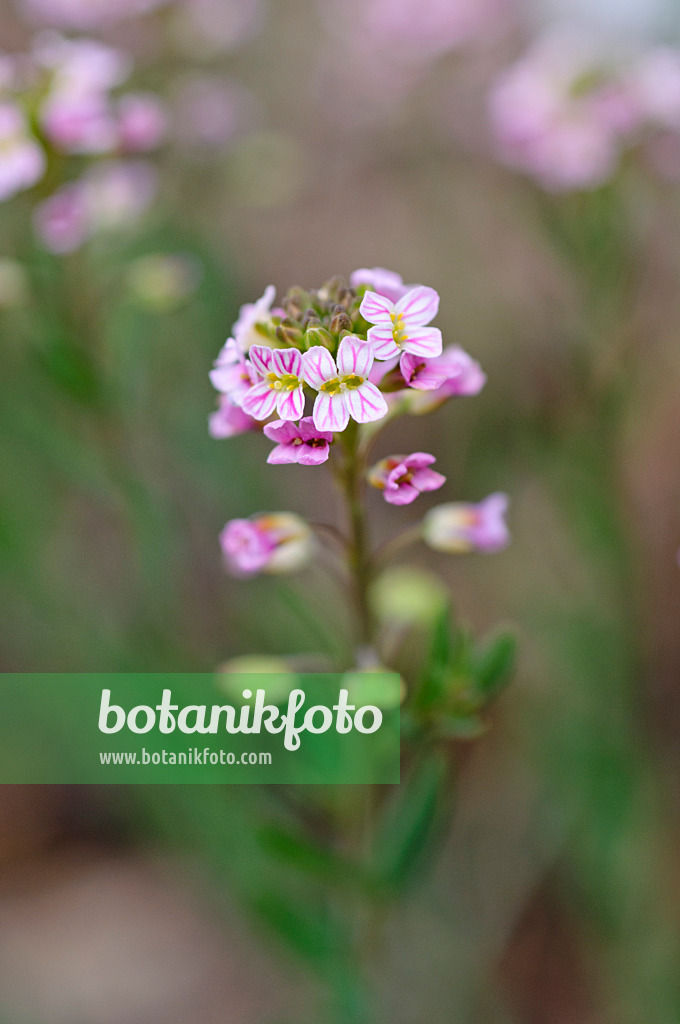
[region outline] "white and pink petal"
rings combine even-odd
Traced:
[[[383,418],[388,412],[387,404],[383,395],[374,384],[366,380],[359,388],[347,390],[344,395],[349,411],[353,419],[360,423],[372,422]]]
[[[360,308],[360,312],[364,319],[370,323],[377,324],[391,324],[395,306],[392,301],[374,291],[367,291],[362,301]]]
[[[355,375],[364,378],[368,377],[374,362],[374,356],[370,344],[355,336],[349,335],[343,338],[340,343],[337,356],[337,367],[339,375]]]
[[[241,407],[247,414],[258,420],[263,420],[269,417],[274,411],[276,406],[277,394],[267,383],[262,382],[255,385],[244,395]]]
[[[313,415],[315,425],[319,430],[333,432],[341,432],[347,427],[349,420],[349,410],[345,402],[345,393],[340,393],[333,395],[320,391],[315,401]]]
[[[403,317],[404,324],[407,328],[427,325],[434,319],[438,312],[440,299],[438,294],[434,289],[424,286],[419,286],[412,289],[397,302],[395,309],[397,315]]]
[[[409,330],[408,336],[402,345],[403,350],[414,355],[426,358],[435,358],[441,355],[442,351],[442,335],[440,330],[436,328],[424,327],[417,327]]]
[[[299,420],[303,416],[305,403],[304,394],[301,387],[297,387],[290,391],[285,390],[277,392],[276,406],[278,414],[282,420],[295,421]]]
[[[304,353],[302,357],[303,368],[302,373],[305,381],[317,391],[327,381],[337,377],[337,370],[335,362],[329,351],[322,346],[313,346]]]

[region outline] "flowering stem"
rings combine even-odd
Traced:
[[[344,462],[341,483],[347,506],[350,532],[350,542],[348,552],[349,566],[352,578],[358,638],[361,645],[371,645],[373,636],[373,625],[368,592],[370,583],[371,565],[368,544],[363,489],[364,464],[359,454],[359,426],[352,420],[342,436],[344,455]]]

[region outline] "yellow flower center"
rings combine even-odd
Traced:
[[[268,373],[266,379],[269,383],[271,389],[279,391],[283,390],[292,391],[301,386],[301,382],[297,376],[290,374],[280,377],[273,373]]]
[[[331,395],[335,395],[348,390],[357,390],[364,382],[365,378],[357,375],[346,375],[342,377],[337,377],[327,381],[321,386],[320,391],[324,392]]]

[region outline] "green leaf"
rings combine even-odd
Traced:
[[[451,801],[446,799],[448,794],[448,776],[446,759],[437,751],[428,755],[413,767],[408,778],[395,792],[395,796],[377,832],[374,850],[375,872],[390,888],[405,888],[419,875],[424,864],[430,857],[442,830],[446,810]]]
[[[496,637],[474,660],[473,672],[477,691],[483,696],[486,702],[493,700],[510,682],[515,665],[517,644],[515,636],[511,633],[505,632]]]
[[[371,891],[373,880],[361,867],[331,851],[323,849],[307,838],[277,826],[267,825],[259,831],[258,838],[264,850],[279,861],[292,866],[306,874],[315,876],[334,886],[344,886]]]

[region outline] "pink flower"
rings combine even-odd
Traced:
[[[233,404],[240,405],[243,398],[256,381],[256,377],[249,367],[243,353],[234,338],[229,338],[220,352],[210,373],[210,380],[215,389],[228,397]]]
[[[0,202],[8,199],[17,193],[30,188],[42,178],[46,169],[46,160],[43,150],[37,142],[29,133],[25,117],[19,107],[12,103],[0,102]]]
[[[153,150],[161,143],[167,131],[168,119],[166,110],[158,97],[151,93],[136,93],[122,96],[118,104],[118,123],[117,127],[120,147],[127,152],[137,152]]]
[[[251,346],[262,342],[262,335],[258,330],[258,325],[267,322],[271,315],[271,307],[276,294],[274,286],[270,285],[265,290],[263,296],[254,303],[243,305],[240,310],[239,316],[232,329],[233,336],[243,351],[247,353]]]
[[[245,519],[232,520],[226,524],[219,538],[226,566],[236,575],[251,576],[261,572],[274,573],[292,572],[301,567],[308,561],[312,551],[312,536],[310,528],[304,520],[291,513],[268,513]]]
[[[633,71],[629,85],[632,95],[637,103],[643,116],[659,125],[675,129],[680,128],[680,51],[670,47],[656,47],[641,57]]]
[[[298,420],[304,413],[304,382],[302,378],[303,364],[300,352],[295,349],[273,349],[260,345],[250,345],[248,368],[256,380],[241,399],[243,410],[257,420],[265,420],[276,410],[281,420]]]
[[[333,439],[332,433],[316,429],[312,417],[305,417],[297,425],[289,421],[279,420],[264,426],[264,433],[269,439],[278,443],[268,456],[267,463],[274,464],[298,463],[302,465],[320,465],[328,460],[330,453],[330,445]]]
[[[137,159],[131,160],[109,161],[93,165],[82,179],[93,233],[100,231],[123,230],[136,224],[155,198],[158,187],[158,177],[154,166],[148,161]]]
[[[396,303],[414,286],[404,284],[403,279],[398,273],[379,267],[375,267],[371,269],[364,268],[354,271],[350,276],[350,284],[352,288],[357,289],[362,286],[370,287],[378,294]]]
[[[100,94],[92,94],[56,95],[48,99],[42,110],[42,128],[53,145],[64,152],[85,155],[111,152],[117,144],[118,134],[117,126],[106,97]]]
[[[209,435],[216,439],[224,439],[239,435],[243,433],[260,429],[260,424],[231,401],[227,395],[220,395],[218,409],[209,416]]]
[[[412,388],[424,391],[436,391],[438,397],[464,396],[477,395],[486,384],[486,377],[479,364],[474,360],[459,346],[450,346],[439,356],[433,359],[425,359],[405,352],[400,359],[400,369],[406,383]]]
[[[532,174],[547,190],[560,191],[596,188],[609,179],[615,170],[628,135],[638,121],[637,104],[621,77],[610,70],[606,58],[592,46],[591,41],[573,33],[562,32],[548,35],[499,78],[490,97],[491,120],[500,158],[510,166]]]
[[[396,505],[404,505],[412,503],[422,493],[439,489],[446,481],[445,476],[429,468],[436,461],[434,456],[426,453],[415,453],[407,456],[390,456],[380,461],[369,473],[368,478],[371,485],[381,490],[386,501]]]
[[[62,254],[74,251],[99,232],[114,231],[131,227],[142,215],[154,196],[156,188],[156,175],[152,166],[141,161],[95,163],[80,180],[64,186],[36,208],[34,217],[36,230],[45,249],[56,254]]]
[[[34,221],[36,232],[44,248],[49,252],[60,255],[75,251],[81,247],[90,236],[91,227],[82,186],[78,182],[63,187],[35,208]]]
[[[360,311],[365,320],[374,325],[368,332],[368,341],[376,359],[387,359],[402,352],[407,352],[424,357],[436,357],[442,353],[442,336],[438,329],[427,326],[437,314],[439,306],[439,297],[435,289],[418,286],[409,291],[396,303],[374,291],[367,292],[362,300]]]
[[[359,338],[349,335],[341,340],[337,355],[337,363],[327,349],[321,346],[313,346],[303,355],[304,379],[318,392],[313,409],[313,420],[316,428],[323,431],[342,431],[347,427],[350,417],[360,423],[375,421],[384,417],[388,410],[384,397],[378,389],[368,378],[373,366],[374,356],[369,346]]]
[[[510,541],[509,531],[505,522],[508,500],[507,495],[498,493],[490,496],[478,504],[453,503],[436,506],[427,513],[423,523],[423,538],[427,544],[435,550],[450,553],[462,553],[473,551],[492,553],[504,549]]]

